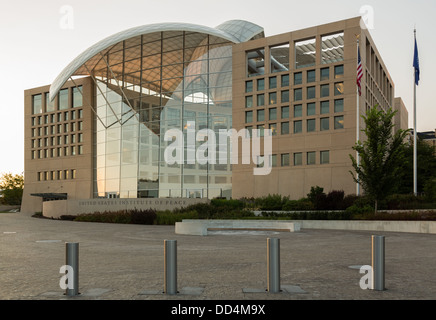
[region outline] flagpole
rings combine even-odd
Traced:
[[[356,106],[357,104],[356,117],[356,143],[358,143],[360,139],[360,94],[359,87],[357,87],[357,99]],[[357,162],[357,166],[360,167],[360,155],[358,151],[357,150],[356,158]],[[360,196],[360,184],[358,181],[356,187],[356,192],[357,196]],[[360,35],[356,35],[357,39],[357,55],[359,55],[359,39]],[[359,182],[359,175],[357,172],[357,179]]]
[[[414,162],[414,195],[416,196],[418,195],[417,174],[417,125],[417,121],[416,100],[416,70],[414,67]],[[415,46],[416,44],[416,29],[414,29],[414,30]]]

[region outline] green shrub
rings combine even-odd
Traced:
[[[356,205],[356,204],[352,206],[351,206],[346,209],[346,213],[352,216],[361,215],[370,213],[374,213],[374,209],[373,207],[368,205],[362,206]]]
[[[156,211],[151,209],[147,210],[134,210],[130,212],[131,218],[130,224],[134,224],[149,225],[153,225],[157,217]]]
[[[289,197],[283,197],[280,195],[275,194],[273,195],[269,195],[264,197],[258,198],[255,201],[255,205],[261,210],[271,210],[278,211],[282,210],[283,206],[289,199]]]
[[[315,209],[313,204],[310,200],[306,199],[302,199],[298,200],[288,200],[283,206],[283,211],[304,211],[313,210]]]

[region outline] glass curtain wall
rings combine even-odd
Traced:
[[[226,40],[203,33],[166,31],[140,36],[118,43],[93,61],[92,74],[96,84],[95,167],[95,197],[145,198],[164,197],[222,197],[231,196],[230,138],[220,142],[219,133],[221,129],[228,131],[232,126],[232,44]],[[165,161],[165,152],[175,141],[165,141],[165,135],[171,128],[183,133],[183,162],[170,164]],[[195,139],[188,138],[188,131],[195,134]]]

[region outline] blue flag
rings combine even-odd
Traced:
[[[418,53],[418,48],[416,39],[415,37],[415,41],[414,58],[413,66],[415,69],[415,84],[418,85],[419,85],[420,75],[419,58]]]

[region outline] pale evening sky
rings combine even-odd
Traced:
[[[402,97],[409,112],[409,126],[413,128],[413,30],[416,25],[421,69],[421,80],[418,90],[418,131],[433,131],[436,127],[436,105],[432,98],[434,81],[431,77],[436,74],[436,43],[435,39],[436,23],[434,16],[436,12],[436,0],[386,0],[382,1],[362,0],[323,0],[295,1],[273,0],[264,1],[256,0],[246,1],[222,0],[218,1],[200,0],[162,0],[158,1],[142,0],[46,0],[40,1],[16,0],[3,3],[0,12],[0,71],[2,75],[0,86],[0,174],[5,172],[20,173],[24,171],[24,90],[40,86],[51,84],[58,74],[79,54],[103,38],[132,27],[163,22],[183,22],[215,27],[226,21],[236,19],[247,20],[264,27],[266,36],[278,34],[361,15],[361,7],[368,6],[374,10],[371,19],[374,27],[370,32],[395,84],[395,96]],[[73,24],[66,25],[65,14],[61,9],[66,6],[72,9]]]

